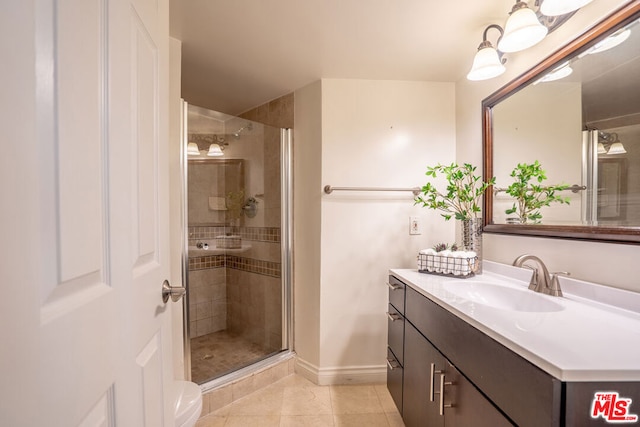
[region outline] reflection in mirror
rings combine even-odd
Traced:
[[[241,226],[243,221],[242,210],[245,199],[244,177],[245,173],[244,160],[240,159],[222,159],[209,157],[200,159],[189,159],[188,172],[188,210],[189,226]]]
[[[622,9],[593,29],[484,101],[485,177],[496,176],[496,185],[485,201],[485,231],[494,232],[594,239],[640,241],[640,26],[638,22],[639,4],[635,3]],[[545,187],[564,185],[569,187],[560,194],[570,203],[553,203],[540,209],[540,220],[525,223],[509,211],[517,201],[504,190],[514,181],[512,171],[520,164],[531,164],[537,160],[546,174],[546,179],[540,182],[532,180],[531,189],[536,185]]]

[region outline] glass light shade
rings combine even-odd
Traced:
[[[512,11],[505,26],[504,34],[498,43],[498,49],[503,52],[517,52],[528,48],[540,42],[547,35],[548,29],[540,23],[534,11],[525,6]]]
[[[631,33],[631,29],[625,29],[615,33],[598,43],[592,48],[588,52],[589,54],[593,54],[602,52],[613,48],[619,45],[628,39]]]
[[[200,152],[197,144],[193,142],[189,142],[187,145],[187,154],[191,156],[199,156],[200,154]]]
[[[566,14],[574,11],[584,6],[593,0],[544,0],[539,11],[543,14],[547,16],[558,16]]]
[[[505,72],[505,68],[501,61],[495,48],[491,46],[479,49],[475,55],[471,71],[467,75],[468,80],[476,81],[485,80],[499,76]]]
[[[552,71],[547,74],[536,82],[535,84],[545,82],[549,82],[559,80],[568,76],[572,74],[573,70],[570,66],[568,62],[566,62]]]
[[[219,156],[223,156],[223,153],[221,149],[220,145],[214,143],[210,145],[209,150],[207,154],[207,156],[215,157]]]
[[[610,147],[607,153],[608,154],[625,154],[626,152],[625,148],[621,142],[614,142]]]
[[[600,143],[597,144],[597,154],[605,154],[607,153],[607,149],[605,148],[604,144],[600,142]]]

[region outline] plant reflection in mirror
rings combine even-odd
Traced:
[[[542,185],[541,183],[547,179],[546,173],[542,168],[541,164],[536,160],[533,164],[520,163],[513,169],[510,175],[515,181],[505,189],[506,193],[515,198],[516,200],[511,208],[504,211],[508,214],[517,214],[520,223],[524,224],[530,221],[534,223],[540,223],[542,216],[539,209],[549,206],[553,203],[570,204],[569,197],[564,197],[556,194],[556,192],[566,190],[569,186],[564,184],[558,185]]]

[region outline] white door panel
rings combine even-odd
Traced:
[[[112,395],[115,375],[117,332],[110,323],[116,314],[115,300],[109,277],[109,247],[107,243],[108,196],[105,176],[108,172],[104,154],[107,144],[106,102],[103,89],[106,77],[107,40],[106,16],[102,1],[69,0],[40,3],[40,22],[48,24],[39,28],[41,40],[49,37],[55,43],[36,46],[39,64],[48,71],[38,76],[48,91],[39,93],[40,113],[37,124],[40,128],[39,145],[46,147],[43,160],[53,166],[45,168],[38,176],[44,183],[42,214],[49,215],[51,227],[40,230],[45,251],[40,290],[42,296],[38,324],[35,331],[26,331],[40,336],[38,381],[45,387],[38,389],[42,402],[38,409],[53,421],[52,425],[79,425],[99,402]]]
[[[168,383],[172,380],[170,307],[161,301],[161,284],[168,277],[168,173],[167,168],[168,0],[11,0],[13,4],[2,15],[0,27],[11,31],[18,50],[4,41],[1,49],[9,65],[4,76],[11,87],[1,101],[0,127],[10,130],[2,141],[11,142],[2,164],[2,234],[5,240],[0,252],[2,283],[12,288],[12,297],[0,299],[0,320],[3,324],[1,348],[0,425],[23,426],[154,426],[173,425]]]

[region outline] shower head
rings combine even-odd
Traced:
[[[251,122],[247,122],[247,124],[239,129],[235,132],[232,134],[235,138],[239,138],[242,131],[246,130],[251,131],[253,128],[253,126]]]

